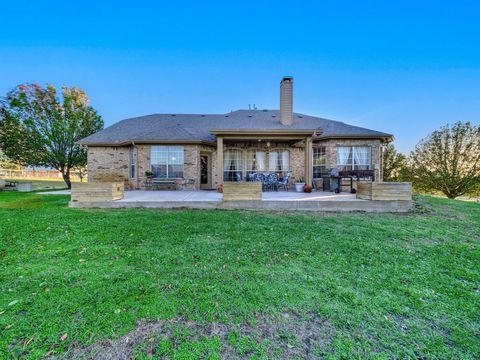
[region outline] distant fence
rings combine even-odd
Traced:
[[[28,169],[20,170],[4,169],[0,169],[0,178],[28,178],[51,179],[63,179],[62,175],[59,171],[55,170],[40,170]],[[71,172],[71,179],[80,179],[77,172]]]

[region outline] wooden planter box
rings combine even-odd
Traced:
[[[225,182],[223,185],[223,201],[249,200],[262,200],[262,184],[259,182]]]
[[[108,201],[119,200],[123,198],[124,194],[124,182],[89,182],[87,183],[72,183],[71,196],[71,201],[90,201],[88,202],[97,201]]]
[[[408,182],[367,182],[359,181],[357,184],[357,198],[361,199],[387,201],[397,200],[400,201],[412,201],[412,184]]]

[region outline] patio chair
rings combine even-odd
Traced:
[[[261,182],[262,184],[262,190],[264,190],[265,186],[265,175],[261,173],[251,173],[249,177],[249,181],[254,182]]]
[[[278,177],[276,173],[271,173],[267,175],[266,180],[266,188],[270,190],[274,190],[277,191],[278,189],[278,185],[277,187],[278,181]]]
[[[253,174],[253,181],[262,182],[266,179],[265,178],[264,174],[260,173],[257,173]]]
[[[287,173],[284,177],[277,181],[276,187],[283,187],[285,191],[288,191],[288,187],[290,178],[291,177],[291,173]]]

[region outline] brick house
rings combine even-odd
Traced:
[[[135,188],[144,189],[146,180],[145,171],[152,171],[155,178],[170,179],[190,179],[195,189],[212,189],[226,181],[245,181],[255,172],[277,172],[280,176],[290,172],[292,182],[301,178],[309,183],[334,169],[353,172],[368,171],[377,182],[382,179],[382,146],[393,139],[393,135],[350,125],[345,123],[293,112],[293,77],[284,77],[280,84],[280,110],[238,110],[223,114],[208,115],[200,114],[156,114],[123,120],[80,141],[88,150],[88,169],[90,181],[104,174],[113,173],[129,181]]]

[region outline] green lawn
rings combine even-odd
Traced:
[[[67,209],[67,196],[5,193],[0,195],[0,358],[37,358],[62,354],[66,358],[90,356],[96,352],[130,352],[138,359],[167,357],[176,359],[233,357],[260,358],[303,357],[318,358],[410,358],[479,359],[480,352],[480,204],[427,197],[418,197],[415,210],[409,215],[379,214],[283,214],[235,211],[79,210]],[[114,341],[130,332],[128,340]]]

